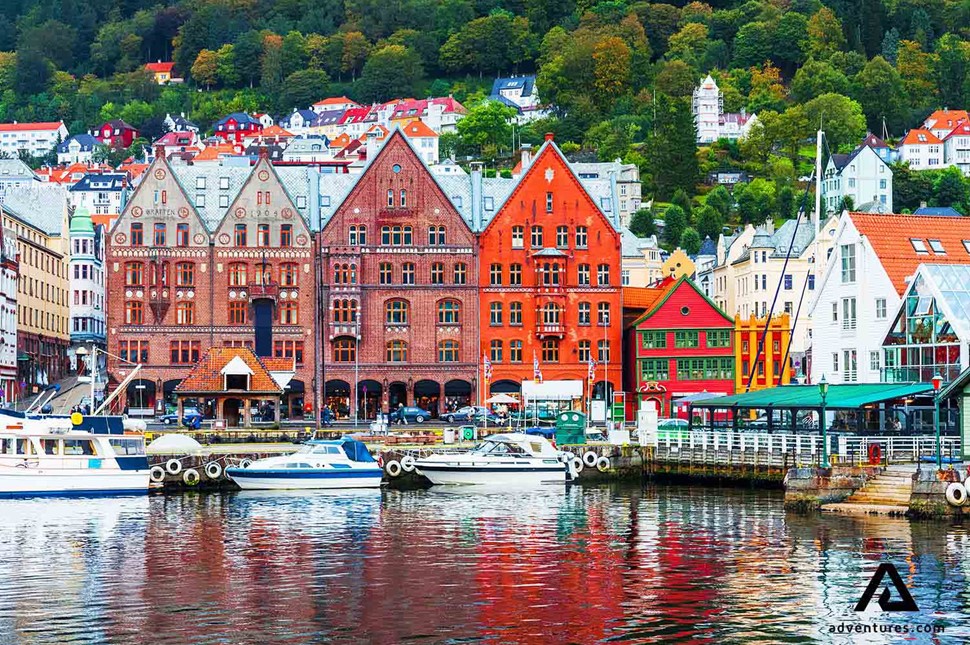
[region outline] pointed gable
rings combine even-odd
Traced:
[[[395,128],[377,154],[368,164],[353,188],[324,227],[323,234],[324,245],[346,244],[348,225],[353,224],[370,225],[374,242],[379,242],[380,228],[384,226],[411,225],[417,240],[426,235],[428,225],[446,225],[448,232],[448,245],[473,246],[474,238],[471,229],[442,190],[432,174],[400,131]]]
[[[733,327],[734,321],[711,301],[692,280],[683,275],[671,285],[658,289],[661,293],[639,318],[629,326],[636,327],[655,317],[663,322],[655,324],[650,322],[649,327],[661,326],[667,328],[700,328]]]
[[[248,224],[247,247],[260,246],[257,236],[259,224],[268,224],[270,228],[270,248],[277,249],[281,246],[281,225],[292,225],[290,248],[310,248],[311,236],[306,223],[268,158],[261,156],[215,230],[215,243],[217,247],[235,246],[234,231],[236,224]]]
[[[155,160],[145,172],[142,180],[132,195],[112,229],[111,241],[114,246],[123,247],[130,244],[129,236],[132,223],[142,222],[145,246],[153,246],[152,232],[156,223],[166,223],[166,247],[176,247],[176,232],[179,224],[189,224],[188,247],[207,247],[209,243],[209,232],[198,212],[164,155],[157,155]]]

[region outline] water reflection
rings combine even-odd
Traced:
[[[0,642],[37,643],[91,642],[161,643],[454,642],[536,643],[651,642],[669,641],[762,643],[840,640],[827,633],[830,626],[871,622],[939,624],[947,628],[946,641],[970,638],[966,557],[970,536],[964,527],[884,518],[804,517],[784,513],[778,493],[677,487],[552,488],[518,495],[501,490],[436,489],[411,492],[249,493],[99,500],[25,500],[0,502],[0,540],[5,546],[0,563]],[[852,610],[873,571],[882,560],[895,563],[921,609],[918,614],[883,614],[874,602],[863,615]],[[899,642],[903,638],[844,636],[843,642]]]

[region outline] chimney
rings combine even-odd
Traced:
[[[531,163],[532,159],[531,144],[522,144],[520,150],[521,170],[523,174]]]
[[[267,145],[261,143],[258,148],[258,155],[259,159],[269,159],[269,150]]]
[[[550,142],[554,140],[554,133],[550,132],[546,132],[544,136],[545,141],[550,141]]]
[[[165,146],[161,144],[155,145],[155,153],[156,159],[165,159]]]
[[[924,199],[923,201],[920,201],[920,205],[919,208],[925,208],[927,207],[927,203]]]
[[[471,174],[471,202],[473,227],[475,232],[481,232],[483,223],[482,218],[482,193],[483,165],[481,162],[473,162],[470,164]]]

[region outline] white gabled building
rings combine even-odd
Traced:
[[[944,158],[946,166],[955,166],[960,169],[964,176],[970,176],[970,122],[966,121],[956,126],[954,129],[943,138],[944,144]]]
[[[757,120],[757,116],[753,114],[748,114],[743,110],[739,113],[724,113],[723,108],[723,94],[718,87],[712,76],[708,75],[693,92],[692,111],[694,116],[698,143],[712,143],[722,138],[736,140],[745,137]]]
[[[832,253],[817,286],[817,295],[810,305],[813,324],[813,350],[810,364],[812,381],[817,383],[823,374],[832,383],[859,382],[873,383],[882,381],[883,363],[883,343],[910,279],[921,263],[970,264],[970,218],[847,212],[841,216],[832,245]]]
[[[937,138],[942,139],[961,123],[970,120],[967,110],[952,110],[945,108],[936,111],[931,114],[924,120],[923,127],[933,133]]]
[[[939,169],[944,168],[944,142],[931,131],[925,128],[911,129],[902,140],[899,147],[901,160],[908,163],[912,170]]]
[[[835,213],[841,210],[845,196],[851,198],[853,207],[857,208],[863,204],[873,203],[878,205],[877,209],[883,212],[893,212],[892,170],[879,153],[867,144],[862,144],[849,154],[832,154],[827,162],[823,177],[823,205],[826,213]]]

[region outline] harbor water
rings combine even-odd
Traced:
[[[970,535],[965,527],[888,518],[786,514],[781,492],[691,487],[620,485],[599,487],[548,488],[537,492],[445,488],[415,491],[251,492],[102,499],[7,500],[0,503],[0,643],[488,643],[706,642],[715,643],[839,642],[965,642],[970,636]],[[883,612],[875,597],[864,612],[853,611],[874,572],[883,561],[894,565],[919,608],[917,612]],[[858,624],[945,630],[945,634],[839,634]]]

